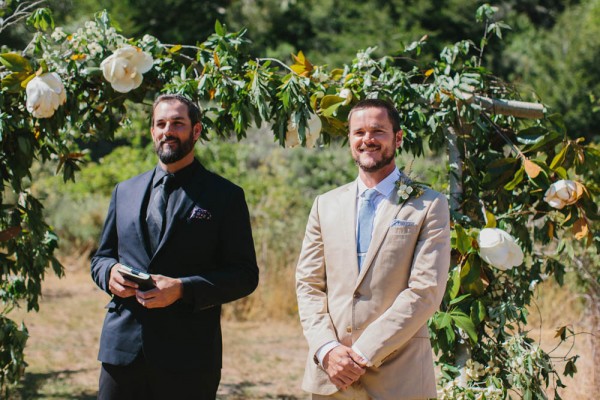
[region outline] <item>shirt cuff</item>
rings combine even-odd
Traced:
[[[352,347],[352,349],[353,351],[363,358],[366,362],[366,366],[368,367],[372,367],[373,365],[373,363],[366,357],[364,355],[354,344]]]
[[[341,344],[338,341],[334,340],[329,342],[328,342],[322,346],[318,349],[315,355],[317,361],[318,360],[319,365],[323,366],[323,360],[327,353]]]

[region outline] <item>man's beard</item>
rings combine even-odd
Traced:
[[[378,161],[371,165],[365,165],[361,163],[360,158],[360,154],[353,158],[356,165],[361,169],[366,172],[375,172],[387,166],[394,161],[395,157],[395,152],[391,152],[391,154],[382,154],[382,158]]]
[[[181,142],[180,138],[167,136],[162,139],[159,143],[155,144],[155,150],[161,162],[165,164],[170,164],[176,162],[180,160],[192,151],[195,143],[194,142],[192,132],[190,132],[189,138]],[[176,142],[173,147],[170,146],[165,148],[163,145],[168,139],[174,140]]]

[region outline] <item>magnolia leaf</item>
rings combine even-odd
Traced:
[[[567,145],[557,154],[555,156],[552,161],[550,165],[550,169],[554,170],[558,167],[561,166],[564,161],[566,157],[567,152],[569,148],[569,145]]]
[[[455,268],[451,273],[449,279],[447,292],[449,296],[450,299],[454,299],[457,295],[459,293],[460,287],[460,270],[459,268]]]
[[[472,294],[468,293],[466,294],[465,294],[456,298],[455,298],[449,302],[449,305],[453,305],[457,304],[461,302],[465,299],[471,296],[471,295]]]
[[[2,53],[0,56],[0,62],[8,69],[13,72],[24,72],[31,73],[33,70],[28,60],[19,54],[15,53]]]
[[[482,321],[483,322],[487,314],[486,311],[484,304],[481,301],[477,300],[471,304],[470,313],[470,317],[472,321],[473,321],[475,325],[479,325]]]
[[[471,239],[462,226],[458,224],[455,224],[455,229],[454,229],[456,236],[455,248],[462,254],[467,254],[471,247]]]
[[[20,234],[21,232],[21,226],[14,226],[7,229],[0,231],[0,242],[4,242],[14,238]]]
[[[450,314],[443,312],[437,312],[434,318],[434,322],[437,328],[439,329],[443,329],[449,326],[452,320],[452,318]]]
[[[474,324],[472,320],[467,315],[462,312],[458,311],[452,311],[450,314],[454,323],[467,334],[473,343],[477,343],[478,339]]]
[[[573,227],[573,231],[574,235],[577,240],[580,240],[588,236],[589,231],[589,227],[587,222],[585,218],[580,218],[574,223]]]
[[[494,215],[494,214],[487,210],[485,210],[486,222],[485,228],[496,228],[497,225],[495,216]]]
[[[556,330],[556,334],[555,334],[554,338],[560,337],[562,339],[560,340],[565,340],[566,336],[566,326],[563,326]]]
[[[523,180],[524,176],[524,169],[522,166],[516,173],[511,181],[505,185],[504,184],[504,189],[511,191]]]
[[[5,88],[8,92],[17,93],[22,91],[26,87],[26,83],[30,81],[35,75],[28,72],[22,71],[24,72],[14,72],[7,75],[2,79],[1,84],[2,88]]]
[[[526,158],[523,158],[523,166],[529,178],[533,179],[537,177],[542,170],[537,164]]]

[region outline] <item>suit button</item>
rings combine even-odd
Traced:
[[[355,299],[359,299],[361,296],[362,295],[358,292],[355,292],[353,296]]]
[[[349,333],[353,332],[352,331],[352,330],[351,326],[347,326],[346,328],[346,332]]]

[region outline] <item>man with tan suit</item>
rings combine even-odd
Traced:
[[[448,202],[444,196],[432,190],[414,185],[395,165],[395,154],[402,141],[399,114],[391,103],[378,99],[367,99],[356,103],[349,115],[349,143],[352,156],[359,168],[357,180],[317,197],[312,207],[296,272],[299,313],[309,351],[302,388],[312,393],[312,399],[401,400],[436,398],[435,377],[427,321],[439,306],[444,293],[450,261],[450,235]]]

